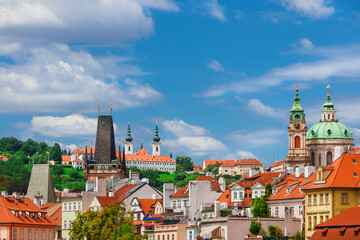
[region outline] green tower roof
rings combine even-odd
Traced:
[[[345,125],[339,122],[335,121],[325,122],[327,121],[323,121],[318,123],[311,127],[307,133],[306,138],[307,139],[331,138],[344,138],[351,139],[353,138],[352,133]]]
[[[290,111],[290,116],[291,120],[296,121],[302,121],[304,116],[304,110],[301,105],[300,103],[300,99],[298,91],[298,88],[296,88],[296,94],[294,98],[294,102],[293,106]]]

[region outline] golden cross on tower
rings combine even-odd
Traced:
[[[98,104],[98,113],[100,116],[100,101]]]
[[[111,112],[111,116],[112,114],[112,102],[110,104],[111,106],[110,108]]]
[[[300,83],[296,82],[296,90],[298,90],[298,84]]]
[[[330,85],[329,83],[326,88],[328,89],[328,97],[330,94],[329,93]]]

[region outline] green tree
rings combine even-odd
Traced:
[[[0,139],[0,150],[4,152],[8,152],[13,154],[17,151],[19,151],[22,147],[23,142],[13,137],[4,137]]]
[[[282,235],[282,231],[280,227],[279,226],[275,226],[271,225],[268,227],[269,233],[269,235],[273,237],[281,237]]]
[[[254,217],[268,217],[269,215],[269,214],[266,202],[267,200],[266,196],[262,196],[262,197],[252,199],[252,208],[251,210]]]
[[[22,151],[27,155],[30,156],[36,153],[37,152],[36,150],[38,143],[35,141],[31,139],[28,139],[27,141],[23,143],[21,150]]]
[[[192,162],[190,157],[183,156],[181,157],[178,156],[176,159],[176,170],[179,171],[193,171],[193,162]]]
[[[37,152],[41,154],[45,153],[47,150],[48,146],[45,142],[41,142],[37,145],[36,149],[36,153]]]
[[[60,164],[61,164],[62,158],[60,145],[57,143],[55,143],[50,152],[50,159],[55,161],[55,163]]]
[[[219,167],[223,164],[220,162],[216,162],[215,164],[211,164],[206,167],[205,172],[213,172],[214,174],[218,174],[218,171]]]
[[[94,212],[90,210],[85,214],[77,213],[76,218],[72,223],[72,226],[70,230],[70,238],[75,239],[81,240],[85,238],[95,240],[109,239],[124,240],[146,239],[146,236],[136,236],[133,230],[135,226],[132,223],[133,219],[126,216],[126,210],[124,204],[121,202],[115,202],[110,204],[105,207],[99,212],[98,211]]]
[[[250,233],[254,235],[258,235],[261,229],[261,222],[251,221],[251,224],[249,229]]]

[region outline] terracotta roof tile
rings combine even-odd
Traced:
[[[71,162],[82,162],[84,161],[78,158],[75,159]]]
[[[272,168],[278,166],[285,165],[285,161],[276,161],[269,167]]]
[[[23,224],[37,225],[50,226],[56,226],[54,222],[50,219],[48,215],[45,214],[45,217],[43,218],[39,216],[36,218],[34,217],[32,218],[27,214],[25,214],[24,218],[22,214],[20,214],[16,217],[14,213],[19,211],[23,212],[36,213],[46,213],[38,207],[28,198],[20,198],[19,200],[12,197],[5,198],[4,196],[0,196],[0,224],[6,223]]]
[[[71,160],[71,155],[62,155],[62,162],[70,162]]]
[[[104,207],[108,205],[118,199],[116,198],[118,197],[113,196],[115,197],[101,196],[97,196],[97,198],[102,207]]]
[[[151,209],[152,205],[156,203],[157,199],[138,199],[142,210],[143,210],[145,217],[148,214]]]
[[[125,185],[121,188],[114,193],[116,194],[114,194],[118,201],[122,201],[128,197],[129,195],[125,194],[127,193],[132,189],[138,185],[136,184],[127,184]]]
[[[218,162],[222,163],[221,167],[222,166],[229,167],[237,165],[258,165],[256,166],[262,165],[260,161],[255,159],[241,159],[237,160],[233,159],[235,160],[205,160],[204,162],[206,167],[209,165],[213,165]]]

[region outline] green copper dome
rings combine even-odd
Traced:
[[[339,122],[335,121],[323,121],[318,123],[311,127],[307,133],[306,138],[307,139],[331,138],[346,138],[351,139],[353,138],[352,133],[345,125]]]
[[[318,123],[311,127],[307,133],[306,139],[331,139],[336,138],[349,139],[353,139],[352,132],[343,124],[336,120],[335,115],[336,112],[333,104],[330,99],[330,93],[328,92],[327,96],[327,100],[323,106],[322,115],[322,120]],[[328,90],[330,87],[328,84]]]
[[[290,111],[290,119],[293,121],[302,121],[304,118],[304,110],[300,104],[300,98],[298,92],[298,88],[296,88],[296,96],[294,98],[294,102],[293,106]]]
[[[160,142],[160,139],[158,133],[158,127],[156,123],[155,133],[155,137],[153,139],[154,142]]]

